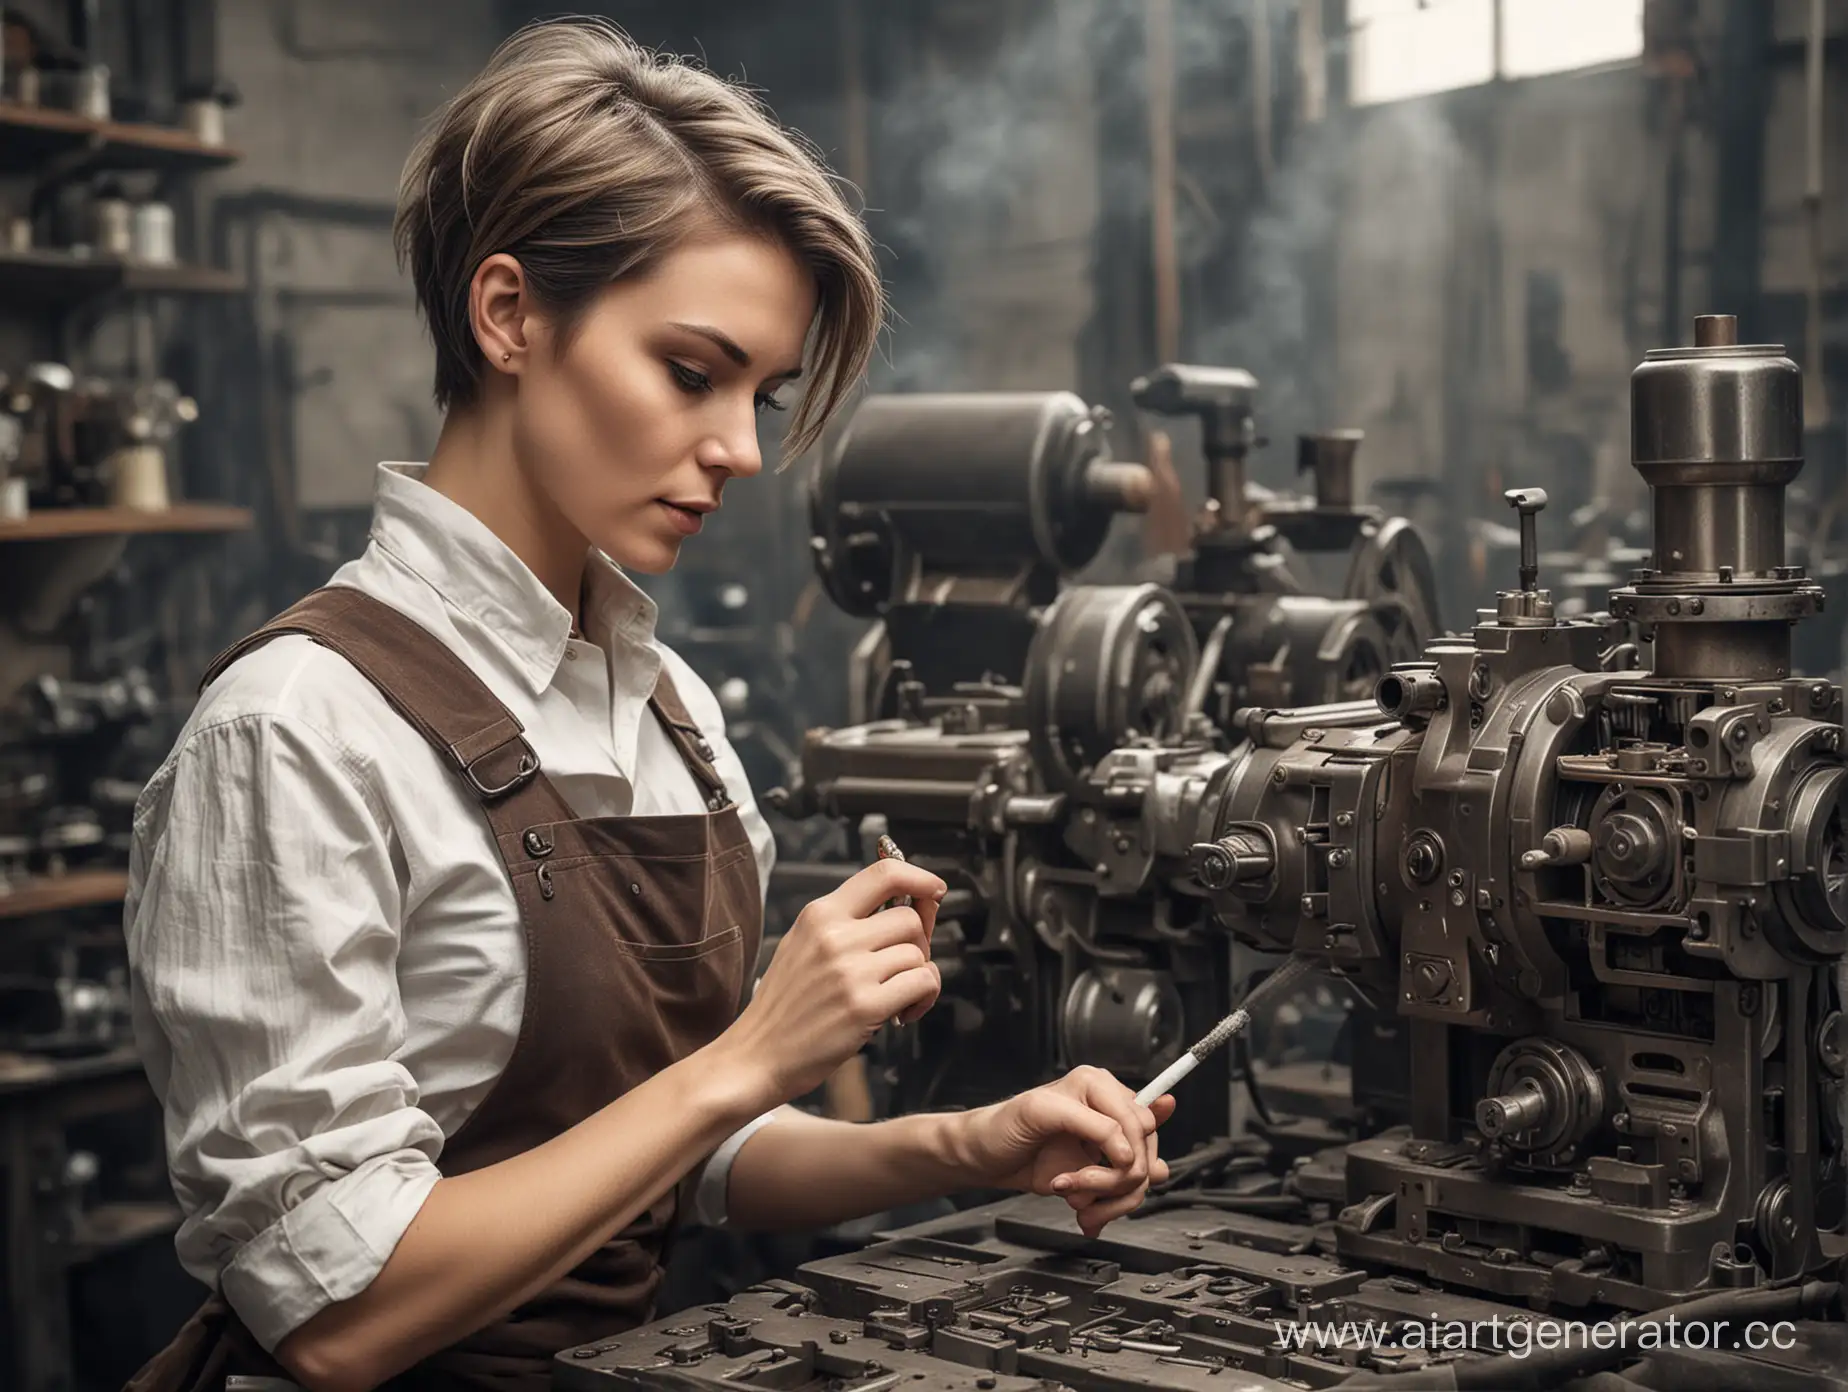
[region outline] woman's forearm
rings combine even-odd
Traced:
[[[715,1052],[715,1045],[667,1068],[552,1141],[482,1170],[439,1180],[381,1271],[365,1292],[318,1312],[277,1347],[277,1359],[312,1392],[364,1392],[517,1307],[569,1272],[667,1192],[701,1159],[764,1107],[757,1085]]]
[[[996,1182],[978,1171],[965,1141],[967,1113],[919,1114],[873,1123],[834,1122],[787,1109],[777,1120],[756,1132],[739,1150],[730,1168],[727,1204],[728,1223],[739,1228],[773,1230],[819,1227]]]

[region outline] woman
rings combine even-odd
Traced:
[[[690,1210],[711,1221],[807,1228],[978,1185],[1063,1193],[1092,1234],[1166,1174],[1153,1135],[1173,1100],[1145,1109],[1110,1076],[1089,1069],[981,1111],[850,1126],[781,1108],[823,1080],[884,1021],[928,1010],[940,987],[928,940],[943,882],[923,869],[885,861],[805,909],[741,1012],[771,852],[709,690],[652,637],[653,606],[623,571],[664,572],[731,482],[760,472],[756,420],[800,380],[790,451],[808,446],[864,369],[882,304],[870,241],[821,168],[744,93],[708,75],[644,53],[606,25],[572,22],[517,34],[440,117],[407,166],[396,233],[434,339],[444,428],[428,466],[382,465],[370,546],[318,593],[218,660],[191,721],[139,807],[128,927],[138,1035],[164,1108],[184,1263],[219,1293],[136,1384],[150,1392],[217,1392],[237,1372],[289,1378],[314,1392],[394,1386],[541,1389],[553,1352],[645,1321],[673,1227]]]

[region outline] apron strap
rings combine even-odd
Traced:
[[[714,764],[715,750],[696,720],[688,712],[664,666],[648,703],[676,747],[688,769],[707,796],[707,804],[710,811],[722,810],[734,801]]]
[[[447,645],[419,623],[384,602],[351,587],[325,587],[310,593],[287,611],[219,654],[200,683],[203,690],[237,659],[277,637],[299,633],[341,655],[357,669],[450,766],[497,824],[519,826],[572,819],[574,814],[543,774],[538,755],[523,735],[523,725]]]

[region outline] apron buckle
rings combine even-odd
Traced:
[[[463,766],[464,776],[479,797],[485,800],[493,800],[524,787],[536,777],[540,769],[540,761],[537,754],[522,736],[516,736],[513,740],[486,751]],[[515,772],[502,784],[491,786],[486,784],[477,768],[505,748],[516,743],[521,751]]]

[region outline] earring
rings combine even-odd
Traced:
[[[510,361],[512,356],[511,350],[507,351],[504,351],[500,359],[504,362]]]

